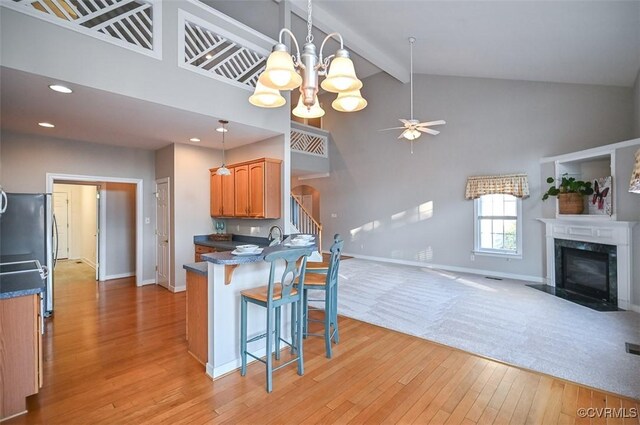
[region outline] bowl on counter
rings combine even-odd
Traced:
[[[259,249],[259,246],[254,244],[243,244],[245,245],[240,245],[236,246],[236,250],[237,252],[246,253],[253,252]]]

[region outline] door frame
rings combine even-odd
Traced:
[[[141,286],[144,284],[154,283],[155,279],[149,282],[145,282],[143,278],[143,229],[144,218],[143,215],[143,179],[82,175],[65,174],[51,173],[46,173],[46,193],[53,193],[53,187],[54,181],[59,182],[84,182],[100,184],[103,183],[127,183],[136,185],[136,276],[136,286]],[[105,230],[106,224],[106,199],[102,198],[100,204],[100,222],[101,228],[98,235],[99,245],[99,258],[100,278],[103,279],[106,271],[106,234]],[[105,189],[103,186],[100,191],[101,198]]]
[[[170,290],[175,289],[173,280],[172,279],[172,264],[171,247],[173,243],[171,236],[171,194],[170,177],[163,177],[155,180],[154,194],[156,198],[155,207],[156,220],[155,243],[155,255],[154,260],[156,268],[154,277],[156,285],[158,285],[158,278],[157,280],[158,272],[157,268],[158,262],[158,222],[157,193],[157,187],[159,183],[167,183],[168,207],[168,223],[169,227],[168,238],[169,259],[168,264],[168,289]]]

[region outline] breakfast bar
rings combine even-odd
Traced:
[[[208,358],[206,366],[206,373],[214,379],[224,374],[239,368],[241,364],[240,351],[240,293],[244,290],[265,285],[268,280],[270,264],[264,261],[265,255],[275,250],[286,249],[279,246],[265,248],[260,254],[243,256],[239,255],[234,255],[229,252],[220,252],[203,254],[202,259],[208,263]],[[264,313],[250,311],[248,326],[248,335],[254,335],[265,332]],[[283,312],[282,329],[284,338],[290,338],[290,311],[284,307]],[[260,355],[265,355],[265,348],[249,347]],[[278,272],[282,273],[284,267],[280,266]]]

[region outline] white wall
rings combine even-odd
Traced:
[[[143,179],[143,216],[150,218],[150,223],[144,225],[142,242],[143,256],[143,280],[149,281],[155,279],[155,198],[153,194],[155,175],[155,157],[153,151],[87,143],[83,142],[57,139],[6,132],[1,133],[0,155],[1,169],[0,180],[4,189],[13,192],[44,192],[46,188],[46,174],[50,173],[137,179]]]
[[[364,79],[363,95],[370,105],[360,112],[345,115],[328,108],[324,123],[333,140],[330,146],[331,177],[304,182],[320,190],[322,223],[327,236],[339,232],[345,239],[345,252],[360,255],[537,277],[543,277],[543,226],[537,220],[542,214],[540,158],[629,139],[632,133],[633,92],[628,88],[417,75],[415,79],[415,116],[422,120],[446,119],[447,123],[437,137],[423,136],[415,143],[413,156],[407,142],[397,140],[398,132],[378,132],[383,128],[398,126],[397,118],[409,118],[409,85],[402,85],[383,73]],[[475,262],[470,259],[473,242],[473,202],[463,200],[467,176],[527,172],[531,188],[531,198],[523,201],[523,259],[512,261],[496,258],[475,256]]]
[[[136,253],[135,237],[136,233],[136,185],[123,183],[105,183],[104,201],[106,206],[106,223],[101,227],[105,233],[106,251],[105,255],[106,261],[105,278],[106,280],[135,275]],[[92,203],[95,205],[95,198]],[[91,240],[86,242],[90,244]],[[95,243],[93,246],[95,251]]]

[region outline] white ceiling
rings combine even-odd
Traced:
[[[21,133],[154,150],[172,143],[182,143],[221,149],[221,133],[216,132],[218,117],[207,116],[87,87],[76,85],[3,67],[0,73],[0,84],[2,91],[0,112],[2,129]],[[225,146],[230,149],[278,135],[271,131],[230,122],[225,137]],[[68,95],[54,92],[47,87],[56,83],[65,84],[75,91]],[[56,128],[43,128],[37,124],[42,121],[53,123]],[[201,143],[188,142],[191,137],[201,138]]]
[[[313,0],[314,23],[352,36],[352,42],[346,37],[347,46],[364,58],[364,66],[356,61],[356,69],[363,78],[372,73],[370,62],[398,77],[398,73],[384,67],[389,60],[402,64],[408,76],[409,36],[418,38],[414,52],[416,72],[429,74],[574,83],[632,86],[640,66],[640,1],[501,1]],[[275,38],[278,30],[277,5],[273,0],[241,1],[204,0],[227,14]],[[299,40],[304,39],[304,26],[295,21],[292,26]],[[306,11],[306,0],[291,0],[299,13]]]

